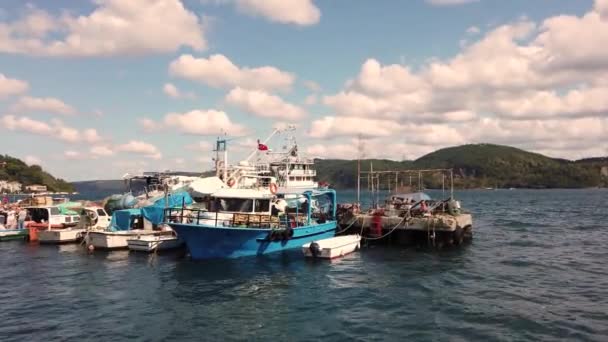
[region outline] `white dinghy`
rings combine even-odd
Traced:
[[[306,257],[330,259],[337,258],[353,252],[360,248],[361,236],[357,234],[355,235],[348,235],[329,238],[311,242],[303,245],[302,247],[302,251]]]
[[[133,238],[127,240],[128,246],[129,249],[134,251],[151,252],[175,249],[183,246],[183,241],[180,240],[173,232],[169,232],[169,234],[157,235],[144,235]]]

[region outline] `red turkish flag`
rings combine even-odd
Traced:
[[[260,143],[259,139],[258,142],[258,150],[262,151],[266,151],[268,150],[268,146],[264,144]]]

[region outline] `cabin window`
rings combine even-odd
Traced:
[[[39,223],[44,222],[42,221],[48,222],[49,218],[49,211],[45,208],[29,208],[27,209],[28,215],[29,215],[31,220],[36,222]]]
[[[97,209],[97,212],[98,216],[107,216],[104,210],[102,209]]]
[[[270,200],[262,199],[256,199],[255,202],[255,212],[261,212],[266,213],[269,211],[270,207]]]
[[[60,215],[60,212],[58,208],[56,207],[51,207],[50,210],[51,215]]]
[[[253,199],[228,198],[218,198],[213,202],[212,211],[242,212],[252,212],[253,208]]]

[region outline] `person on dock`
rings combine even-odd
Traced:
[[[16,214],[14,209],[12,208],[8,211],[7,215],[6,228],[10,230],[14,230],[15,229],[17,225],[16,218]]]
[[[428,211],[428,207],[427,204],[425,200],[424,199],[421,203],[420,208],[422,209],[420,209],[423,214],[427,212]]]
[[[25,223],[27,215],[27,212],[25,208],[18,208],[17,216],[18,226],[17,228],[20,229],[25,229]]]

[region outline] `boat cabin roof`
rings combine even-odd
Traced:
[[[229,188],[225,189],[221,189],[213,193],[211,196],[217,198],[232,198],[255,199],[269,199],[273,197],[273,194],[267,189],[234,189]]]

